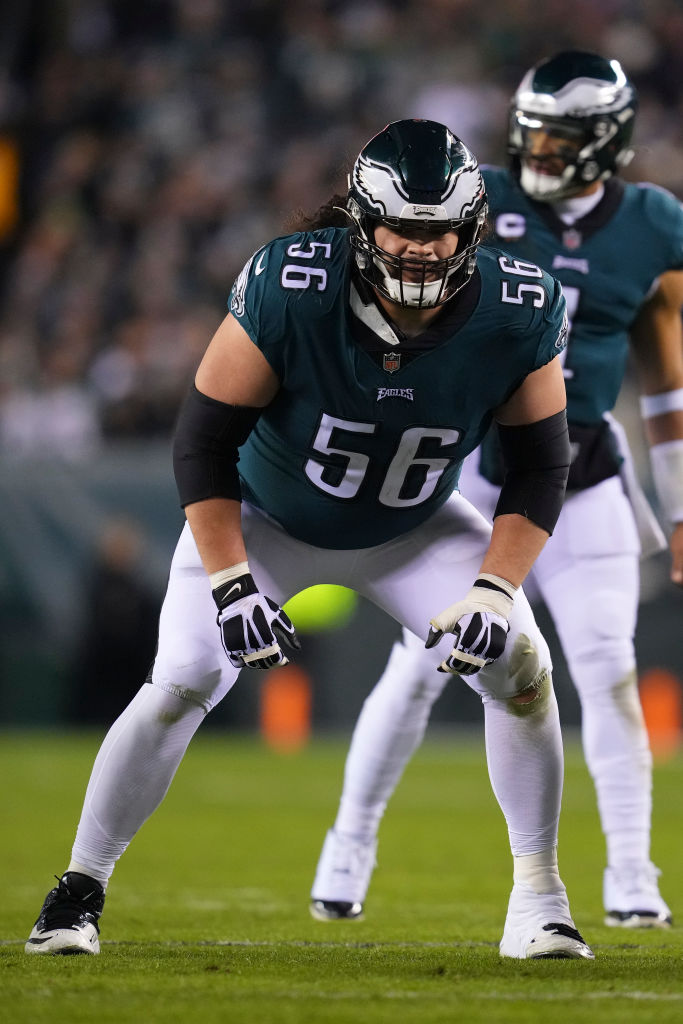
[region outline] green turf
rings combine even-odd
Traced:
[[[603,852],[592,788],[576,744],[568,741],[564,807],[560,838],[560,862],[577,923],[598,956],[594,963],[567,961],[519,962],[500,960],[497,950],[510,886],[510,863],[503,820],[490,792],[480,738],[456,734],[431,736],[410,764],[382,826],[380,858],[363,923],[319,924],[307,916],[308,893],[322,838],[334,815],[346,742],[317,740],[298,755],[277,755],[255,741],[217,732],[197,736],[162,807],[137,837],[113,876],[102,926],[101,957],[26,957],[22,945],[54,875],[65,868],[87,776],[100,739],[93,735],[4,734],[0,748],[3,889],[0,934],[0,1022],[128,1022],[272,1024],[423,1024],[567,1020],[584,1024],[631,1021],[660,1023],[683,1020],[683,935],[681,931],[631,932],[604,928],[600,894]],[[682,917],[683,866],[680,853],[683,758],[656,764],[654,857],[663,871],[663,891]]]

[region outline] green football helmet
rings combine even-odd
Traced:
[[[426,120],[402,120],[389,124],[364,147],[354,164],[349,180],[347,207],[356,229],[350,236],[358,271],[379,293],[403,307],[430,308],[446,302],[468,281],[476,266],[476,253],[487,212],[485,187],[476,159],[463,143],[444,125]],[[437,235],[456,230],[459,236],[456,254],[433,262],[391,255],[375,243],[375,228],[380,222],[398,233],[414,231],[417,226]]]
[[[548,202],[578,194],[593,182],[605,180],[629,162],[633,154],[630,144],[637,105],[636,91],[617,62],[585,51],[564,51],[537,64],[525,74],[514,96],[511,107],[508,150],[522,189],[533,199]],[[532,140],[539,131],[565,144],[554,157],[530,156]],[[557,164],[558,155],[565,168],[559,173],[544,173],[541,162],[545,159]]]

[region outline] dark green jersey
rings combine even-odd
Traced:
[[[570,424],[595,425],[614,407],[623,379],[627,358],[629,328],[657,278],[665,271],[683,268],[683,208],[673,195],[655,186],[627,184],[615,178],[608,179],[601,202],[571,228],[558,218],[552,204],[532,201],[525,195],[510,172],[499,168],[483,168],[494,234],[492,242],[518,258],[537,263],[560,281],[566,298],[571,329],[564,362]]]
[[[291,535],[317,546],[342,549],[378,545],[419,525],[447,499],[457,482],[462,459],[479,444],[490,424],[493,410],[506,400],[530,372],[547,363],[564,348],[566,331],[565,305],[558,282],[530,264],[517,262],[495,248],[480,251],[477,270],[467,286],[443,310],[424,337],[386,344],[374,335],[377,345],[363,343],[362,325],[350,305],[352,282],[348,229],[330,228],[276,239],[253,256],[237,279],[230,297],[230,310],[272,366],[282,386],[240,451],[239,469],[245,497],[278,521]]]

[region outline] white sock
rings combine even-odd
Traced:
[[[565,888],[559,875],[557,859],[557,849],[555,847],[537,853],[513,857],[514,863],[513,876],[514,882],[521,882],[527,884],[535,892],[539,894],[547,894],[563,892]]]

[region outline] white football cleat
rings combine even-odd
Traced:
[[[671,911],[660,895],[657,878],[661,872],[651,862],[626,864],[617,868],[606,867],[603,882],[603,899],[606,913],[605,924],[611,927],[634,928],[670,928],[672,923]]]
[[[101,884],[87,875],[75,872],[67,872],[58,881],[58,885],[48,893],[38,918],[25,945],[25,952],[31,954],[96,954],[100,952],[98,923],[104,904],[104,890]]]
[[[377,841],[363,842],[350,836],[337,833],[331,828],[327,833],[320,856],[311,893],[310,914],[319,921],[342,920],[363,920],[363,905],[376,860]]]
[[[558,892],[547,894],[538,894],[526,882],[515,882],[511,893],[503,936],[499,946],[501,956],[519,959],[594,959],[594,954],[577,930],[571,917],[568,901],[564,887]]]

